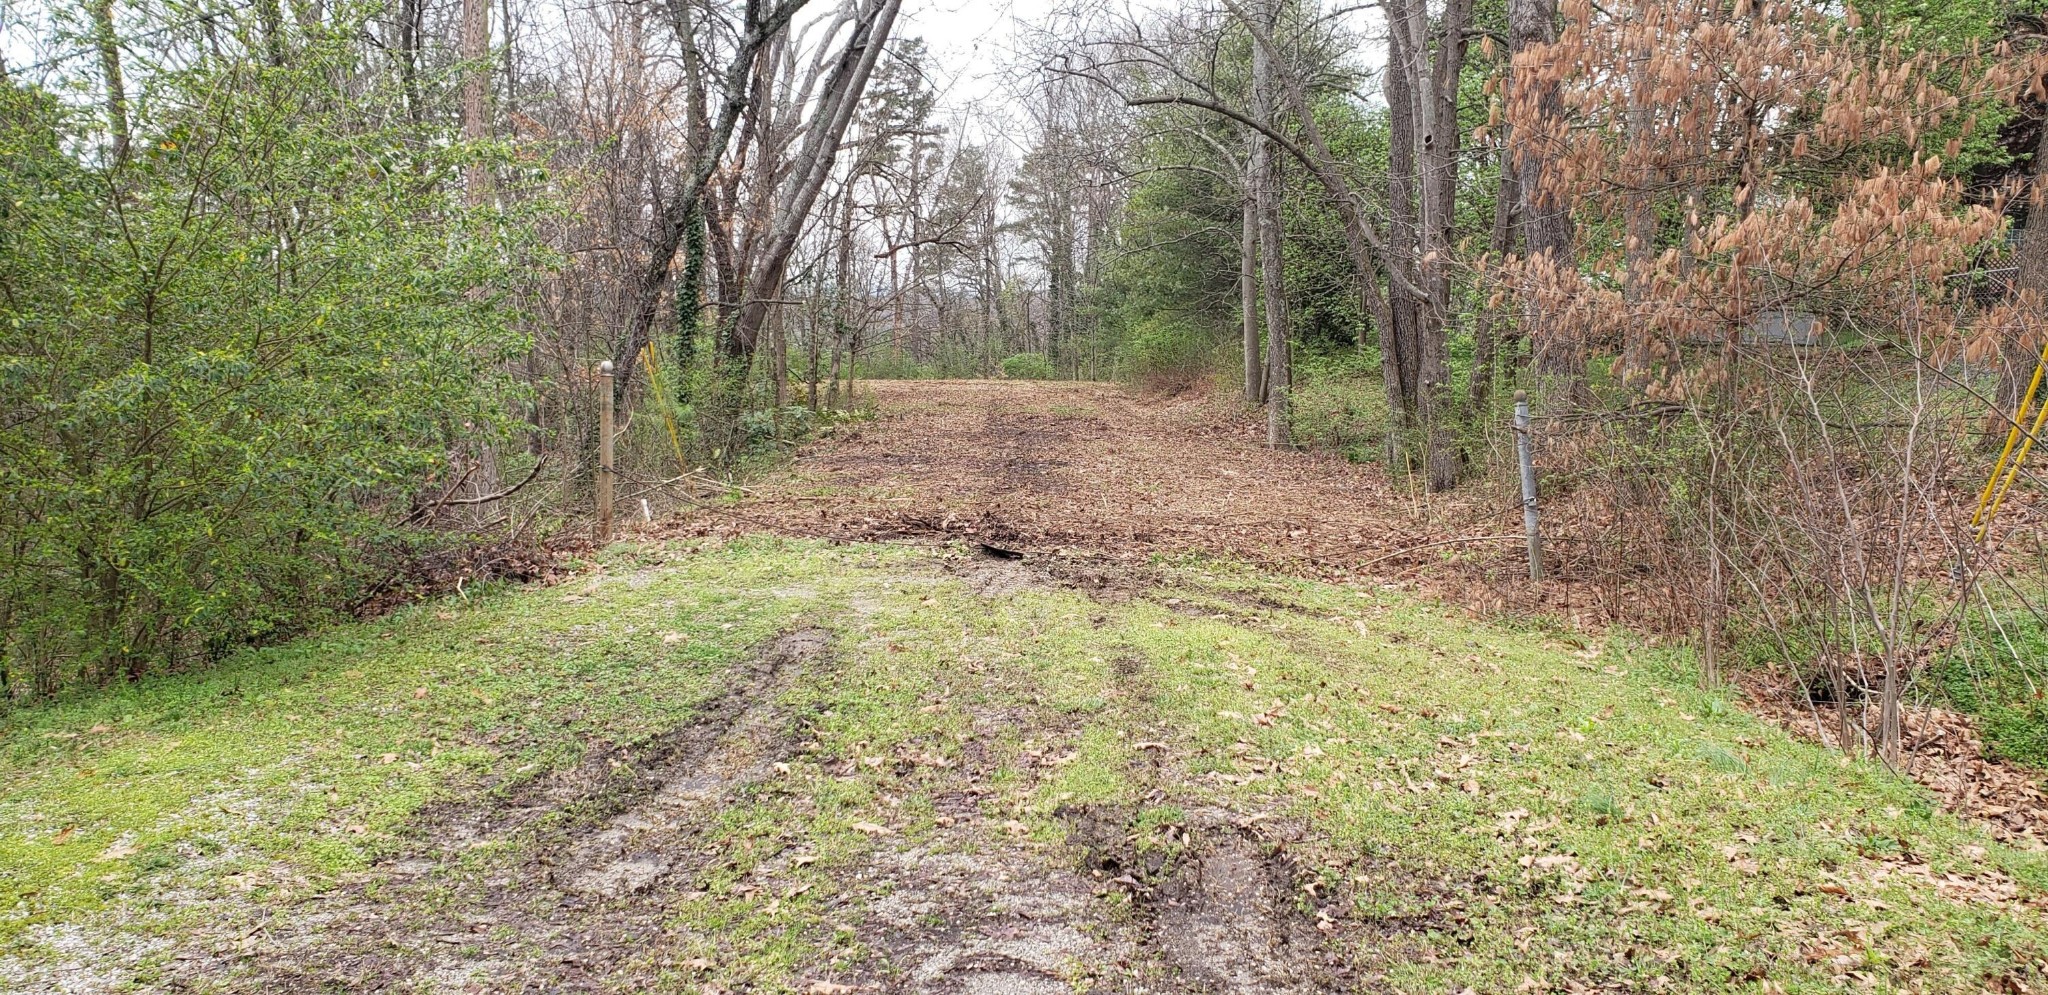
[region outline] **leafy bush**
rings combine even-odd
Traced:
[[[1215,352],[1215,338],[1209,330],[1191,326],[1166,314],[1151,316],[1137,324],[1124,348],[1127,367],[1133,380],[1158,386],[1184,386],[1208,371]]]
[[[474,453],[505,435],[518,393],[504,372],[525,347],[499,294],[527,264],[511,223],[462,208],[454,185],[476,152],[429,128],[390,123],[379,94],[339,98],[325,79],[347,69],[313,54],[293,69],[213,62],[207,70],[159,74],[133,121],[132,153],[118,162],[95,120],[38,91],[0,82],[0,412],[0,637],[0,704],[23,693],[204,659],[234,644],[302,626],[347,603],[418,539],[397,527],[420,496],[451,487],[451,454]]]
[[[1005,377],[1012,379],[1035,380],[1049,380],[1058,378],[1058,373],[1048,358],[1040,353],[1021,353],[1005,358],[1000,365]]]
[[[1357,463],[1381,460],[1388,422],[1385,392],[1375,355],[1348,349],[1331,355],[1304,353],[1295,357],[1290,407],[1292,434],[1298,444],[1338,451]]]

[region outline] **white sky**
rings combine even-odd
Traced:
[[[1059,0],[907,0],[897,28],[898,37],[924,37],[937,64],[932,69],[943,107],[1000,113],[1004,93],[1002,72],[1015,67],[1014,53],[1019,34],[1041,24],[1058,6],[1072,6]],[[54,55],[65,55],[66,69],[90,70],[90,52],[72,38],[72,51],[63,51],[63,44],[49,45],[48,19],[57,4],[68,0],[0,0],[0,57],[16,70]],[[1156,0],[1126,0],[1141,8]],[[813,1],[818,8],[829,6],[829,2]]]
[[[1054,0],[909,0],[896,31],[899,37],[924,37],[944,78],[935,81],[944,90],[943,103],[954,106],[993,97],[999,89],[997,75],[1008,62],[1020,21],[1028,24],[1043,18],[1051,10]]]
[[[992,75],[1011,49],[1017,20],[1036,21],[1052,10],[1055,0],[908,0],[897,31],[900,37],[924,36],[938,60],[946,81],[953,82],[948,102],[961,97],[975,99],[994,90]],[[34,62],[52,52],[42,51],[50,8],[41,0],[0,0],[0,52],[14,67]]]

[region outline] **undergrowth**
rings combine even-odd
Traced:
[[[2038,597],[2015,595],[1994,600],[1989,598],[1965,615],[1960,635],[1953,647],[1933,664],[1932,674],[1938,693],[1957,708],[1975,716],[1986,745],[1995,755],[2039,769],[2048,769],[2048,674],[2042,668],[2048,657],[2048,624],[2037,613]]]

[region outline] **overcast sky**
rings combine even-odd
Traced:
[[[907,0],[898,37],[923,37],[939,64],[937,70],[944,78],[936,82],[947,88],[945,103],[957,106],[993,97],[998,89],[997,73],[1009,63],[1021,21],[1025,26],[1045,18],[1055,0]]]
[[[1015,66],[1014,52],[1019,34],[1041,24],[1063,0],[906,0],[898,37],[924,37],[937,63],[933,68],[934,81],[944,92],[944,104],[955,109],[973,107],[979,102],[1001,98],[1001,72]],[[89,68],[90,50],[73,39],[68,52],[63,44],[49,45],[47,17],[55,0],[0,0],[0,56],[17,69],[55,54],[66,55],[67,69]],[[1131,6],[1144,7],[1156,0],[1123,0]],[[816,7],[825,8],[832,4],[813,0]],[[233,0],[221,0],[223,6],[233,6]]]

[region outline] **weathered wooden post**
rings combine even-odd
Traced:
[[[600,455],[597,482],[598,520],[598,542],[608,542],[612,538],[614,482],[614,364],[608,360],[601,363],[599,368],[600,404]]]
[[[1538,582],[1543,578],[1542,551],[1539,523],[1537,481],[1533,463],[1530,408],[1526,391],[1517,391],[1515,395],[1515,432],[1523,501],[1523,513],[1526,536],[1530,579]]]

